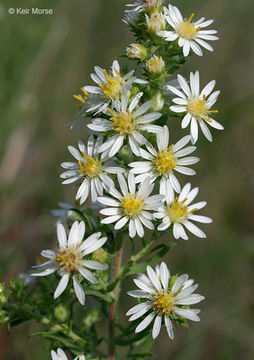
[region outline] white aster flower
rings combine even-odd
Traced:
[[[148,150],[140,149],[140,156],[148,161],[131,162],[128,166],[132,167],[131,172],[135,174],[139,174],[136,178],[136,182],[142,182],[148,175],[150,178],[152,183],[155,179],[160,178],[160,193],[165,194],[168,187],[172,187],[175,191],[179,193],[181,189],[179,182],[173,172],[178,172],[187,175],[195,175],[195,171],[186,165],[193,165],[199,161],[199,157],[185,157],[197,149],[195,146],[184,147],[190,141],[191,137],[189,136],[185,136],[176,143],[169,146],[169,131],[167,126],[164,126],[161,132],[157,133],[157,145],[158,149],[156,149],[150,144],[146,145]]]
[[[129,235],[132,239],[137,233],[139,237],[144,237],[144,230],[143,225],[153,231],[154,226],[151,220],[153,220],[153,216],[150,211],[160,208],[164,196],[160,195],[149,196],[153,192],[154,185],[150,183],[150,179],[148,178],[142,183],[138,190],[136,190],[135,179],[133,174],[129,172],[128,179],[128,187],[125,179],[122,174],[118,174],[118,180],[122,194],[114,188],[110,189],[110,195],[113,197],[99,197],[98,201],[104,205],[109,206],[109,207],[101,210],[100,213],[107,216],[101,222],[105,224],[116,223],[114,228],[118,230],[125,226],[129,222]]]
[[[129,91],[132,85],[136,78],[132,76],[134,72],[134,69],[123,77],[122,78],[120,71],[120,66],[118,61],[114,59],[110,73],[98,66],[94,66],[95,73],[91,74],[91,79],[95,82],[97,86],[84,86],[83,88],[89,93],[97,95],[97,104],[86,111],[92,112],[96,111],[97,113],[105,111],[114,99],[115,100],[122,92]]]
[[[54,299],[58,298],[66,288],[69,282],[70,277],[72,277],[74,289],[78,300],[83,306],[85,302],[85,294],[83,289],[78,280],[78,273],[89,282],[96,285],[98,282],[94,275],[87,269],[100,270],[105,270],[107,267],[99,262],[86,259],[86,256],[94,252],[103,246],[107,239],[106,237],[102,237],[100,232],[90,235],[84,242],[83,239],[85,232],[85,223],[76,221],[73,224],[69,233],[68,240],[66,234],[64,226],[61,223],[57,224],[57,233],[59,248],[57,252],[50,250],[43,250],[41,254],[43,257],[48,259],[48,261],[35,267],[45,269],[41,272],[32,274],[32,276],[46,276],[51,274],[57,270],[61,278],[61,279],[54,293]]]
[[[196,226],[192,221],[202,223],[210,223],[213,221],[209,217],[193,214],[197,211],[201,209],[206,206],[207,202],[203,201],[197,203],[191,204],[196,197],[198,193],[199,189],[196,187],[191,190],[191,184],[187,183],[183,188],[179,196],[175,197],[174,192],[172,188],[168,188],[165,195],[165,200],[166,204],[157,210],[159,211],[154,214],[154,218],[163,219],[162,222],[158,227],[158,230],[164,230],[168,228],[172,223],[173,227],[173,236],[177,239],[181,238],[188,241],[188,237],[186,233],[184,227],[197,237],[204,238],[206,237],[205,233]]]
[[[114,156],[120,149],[124,143],[125,139],[128,140],[131,150],[135,155],[139,156],[139,144],[145,144],[147,141],[145,137],[139,131],[146,131],[155,133],[161,130],[161,126],[154,125],[150,124],[162,116],[159,112],[146,113],[152,105],[152,101],[148,101],[140,106],[138,106],[141,97],[144,93],[140,92],[134,98],[128,106],[129,98],[127,94],[123,93],[120,102],[118,99],[114,101],[112,109],[107,109],[111,115],[110,121],[104,118],[98,118],[92,119],[90,124],[87,125],[89,129],[99,132],[111,131],[114,135],[105,141],[100,147],[98,151],[108,155],[110,157]]]
[[[172,317],[179,316],[179,317],[194,321],[200,321],[199,314],[200,310],[196,309],[186,309],[186,306],[197,304],[205,298],[198,294],[193,294],[199,285],[193,285],[194,281],[192,279],[188,279],[188,275],[186,274],[177,277],[175,281],[171,278],[170,273],[165,263],[163,261],[160,266],[157,264],[155,271],[149,266],[147,266],[147,275],[141,274],[138,278],[133,280],[139,289],[127,292],[129,295],[135,298],[141,299],[142,302],[130,309],[126,315],[131,316],[128,321],[133,321],[142,317],[145,313],[146,316],[137,327],[135,331],[137,334],[147,328],[154,319],[152,334],[153,340],[159,335],[163,320],[170,340],[174,338],[173,326],[172,321]]]
[[[181,91],[174,87],[169,85],[166,88],[178,96],[172,100],[176,105],[171,106],[170,110],[177,113],[186,113],[181,124],[182,128],[186,128],[190,124],[190,131],[192,138],[192,142],[195,143],[198,138],[198,125],[199,125],[205,137],[210,141],[212,141],[212,136],[210,131],[207,126],[208,125],[219,130],[224,130],[223,126],[212,118],[210,114],[218,113],[218,110],[212,110],[211,108],[217,100],[220,91],[216,91],[212,92],[217,81],[213,80],[206,85],[200,93],[200,82],[199,73],[197,70],[195,74],[190,73],[190,87],[186,80],[180,75],[178,75],[178,81],[181,88]]]
[[[150,33],[154,33],[157,34],[158,32],[163,30],[166,26],[166,22],[165,15],[161,12],[157,10],[150,15],[150,17],[146,14],[145,14],[147,28]]]
[[[88,140],[87,146],[81,141],[78,142],[79,151],[71,145],[67,148],[73,156],[78,162],[65,162],[60,165],[67,170],[59,176],[65,180],[61,183],[68,184],[78,181],[82,181],[81,185],[80,185],[76,195],[76,199],[80,199],[81,204],[85,202],[90,192],[92,201],[93,202],[97,201],[97,196],[103,196],[103,189],[107,189],[114,186],[114,182],[107,174],[116,174],[120,172],[124,172],[125,169],[111,165],[104,162],[108,159],[106,151],[102,157],[98,150],[103,142],[102,136],[98,136],[96,142],[91,134]]]
[[[185,57],[189,55],[191,48],[196,55],[202,56],[203,54],[201,46],[205,48],[210,51],[213,51],[213,47],[204,40],[218,40],[218,37],[214,35],[218,32],[215,30],[201,30],[213,23],[213,20],[206,20],[206,22],[204,17],[195,22],[191,22],[195,14],[192,14],[189,19],[184,19],[181,13],[177,7],[168,4],[168,8],[164,7],[165,15],[166,19],[168,23],[174,30],[170,31],[162,31],[158,33],[158,35],[164,37],[166,41],[174,41],[178,38],[178,45],[183,48],[183,53]]]
[[[60,348],[58,348],[56,353],[54,350],[51,350],[51,354],[52,360],[68,360],[67,356],[66,355],[62,349]],[[76,359],[73,360],[84,360],[86,359],[84,355],[80,355],[74,358]]]

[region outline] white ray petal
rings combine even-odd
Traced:
[[[73,277],[73,284],[75,293],[77,297],[77,298],[81,304],[82,305],[86,304],[85,303],[85,296],[84,291],[81,285],[76,278],[75,274]]]
[[[65,273],[62,277],[54,293],[54,299],[55,299],[61,295],[64,291],[66,288],[68,284],[70,275],[67,273]]]
[[[158,315],[155,319],[153,327],[152,334],[153,339],[157,338],[159,334],[161,329],[161,325],[162,319],[161,315]]]

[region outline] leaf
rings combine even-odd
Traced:
[[[98,299],[103,301],[104,302],[110,303],[113,302],[113,298],[109,295],[104,294],[100,292],[93,290],[87,290],[86,289],[85,294],[88,295],[98,298]]]
[[[127,273],[127,275],[133,275],[145,271],[148,265],[153,266],[158,262],[159,262],[164,255],[172,248],[178,243],[178,241],[174,241],[168,245],[164,244],[157,245],[157,246],[147,252],[146,255],[150,255],[156,252],[156,254],[154,255],[149,259],[139,264],[134,265]]]
[[[139,358],[143,359],[149,357],[155,358],[153,357],[155,356],[151,353],[135,353],[137,354],[133,354],[126,356],[129,358],[135,359],[134,360]]]
[[[142,332],[137,334],[136,334],[132,337],[116,337],[114,343],[119,346],[124,346],[129,345],[138,341],[144,337],[144,333]]]
[[[149,352],[154,342],[154,340],[150,334],[145,338],[145,339],[142,345],[139,350],[139,352],[143,353],[144,352]]]

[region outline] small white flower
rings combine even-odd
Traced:
[[[197,157],[183,157],[195,151],[196,147],[192,146],[184,147],[190,140],[190,136],[185,136],[176,143],[169,146],[169,131],[167,126],[164,126],[162,131],[157,134],[157,144],[158,150],[154,149],[150,143],[147,147],[148,151],[140,148],[140,156],[148,161],[131,162],[128,166],[132,167],[131,172],[135,174],[139,174],[136,178],[136,182],[142,182],[149,175],[152,182],[159,177],[160,179],[160,193],[165,195],[167,187],[172,187],[175,191],[179,193],[181,189],[179,182],[173,172],[178,172],[187,175],[195,175],[195,171],[187,166],[197,163],[200,159]]]
[[[107,237],[102,237],[100,232],[90,235],[84,242],[83,239],[85,232],[85,223],[76,221],[73,224],[69,233],[68,240],[66,234],[64,226],[61,223],[57,224],[57,234],[59,246],[58,252],[51,250],[43,250],[41,255],[49,260],[44,263],[34,267],[37,268],[42,268],[43,272],[31,274],[34,276],[46,276],[51,274],[57,270],[61,278],[61,279],[54,293],[54,299],[58,298],[66,288],[69,282],[70,277],[72,276],[74,289],[78,300],[83,306],[85,302],[85,293],[80,283],[79,283],[77,275],[81,274],[85,279],[93,284],[97,284],[98,282],[94,275],[87,269],[100,270],[105,270],[107,267],[99,262],[85,259],[85,257],[102,247],[107,240]]]
[[[51,354],[52,360],[68,360],[67,356],[66,355],[62,349],[60,348],[58,348],[56,353],[54,350],[51,350]],[[73,360],[84,360],[86,359],[84,355],[80,355],[74,358],[76,359]]]
[[[146,68],[148,72],[154,75],[158,75],[162,73],[164,71],[165,67],[165,63],[162,57],[160,56],[153,55],[146,63]]]
[[[175,87],[168,85],[166,88],[178,96],[172,100],[176,105],[171,106],[170,110],[177,113],[186,113],[181,124],[182,128],[186,128],[190,124],[190,131],[192,138],[192,142],[195,143],[198,138],[198,125],[199,125],[205,137],[210,141],[212,141],[212,136],[210,131],[207,126],[208,125],[219,130],[224,130],[223,126],[212,118],[211,114],[219,112],[216,110],[211,110],[211,108],[215,103],[220,92],[221,91],[216,91],[212,92],[216,84],[215,80],[208,83],[200,93],[200,80],[199,73],[197,70],[195,74],[190,73],[190,87],[186,80],[179,74],[177,78],[182,91],[179,90]]]
[[[210,51],[213,51],[213,47],[204,40],[218,40],[218,37],[214,35],[218,32],[215,30],[201,30],[213,23],[213,20],[206,20],[206,22],[204,17],[195,22],[191,22],[195,14],[192,14],[189,19],[184,19],[180,11],[177,7],[168,4],[168,8],[164,7],[165,15],[166,19],[168,23],[174,30],[170,31],[162,31],[156,34],[160,36],[164,37],[166,41],[174,41],[178,38],[178,45],[183,48],[183,53],[185,57],[189,55],[191,48],[196,55],[202,56],[203,54],[201,46],[205,48]]]
[[[146,113],[152,105],[152,101],[148,101],[140,106],[138,106],[141,97],[144,93],[140,92],[134,98],[128,106],[129,98],[126,92],[122,94],[121,102],[117,99],[113,104],[112,110],[108,108],[108,110],[111,115],[110,121],[104,118],[98,118],[92,119],[91,123],[87,125],[89,129],[99,132],[113,131],[113,135],[101,145],[98,151],[108,155],[110,157],[114,156],[121,148],[126,138],[128,140],[131,150],[135,155],[139,156],[139,144],[143,144],[147,143],[146,138],[139,131],[146,131],[155,133],[161,130],[161,126],[154,125],[150,124],[162,116],[159,112]]]
[[[163,261],[160,266],[157,264],[155,271],[149,266],[147,266],[147,275],[141,274],[138,278],[133,280],[139,289],[127,292],[129,295],[135,298],[141,299],[142,302],[130,309],[125,315],[130,316],[129,321],[133,321],[141,317],[146,314],[146,316],[137,327],[135,331],[137,334],[147,328],[154,319],[152,334],[153,339],[157,338],[160,332],[163,320],[170,340],[174,338],[172,319],[172,315],[177,316],[194,321],[200,321],[199,314],[200,310],[196,309],[186,309],[186,306],[197,304],[205,298],[198,294],[193,294],[197,287],[192,279],[188,279],[188,275],[186,274],[177,277],[175,281],[172,281],[169,270]]]
[[[95,82],[97,86],[85,86],[83,87],[88,93],[97,95],[97,104],[86,111],[99,113],[105,111],[114,99],[115,100],[123,92],[129,91],[132,85],[136,78],[132,76],[134,72],[134,69],[122,78],[120,71],[120,66],[118,61],[114,59],[112,66],[111,72],[109,73],[104,69],[98,66],[94,66],[95,73],[91,74],[91,79]]]
[[[150,17],[146,14],[145,14],[147,28],[150,33],[154,33],[157,34],[158,32],[163,30],[166,26],[166,22],[165,15],[161,12],[157,10],[150,15]]]
[[[197,237],[204,238],[206,237],[205,233],[192,223],[192,221],[202,223],[210,223],[213,221],[209,217],[193,214],[197,211],[205,207],[207,203],[203,201],[190,205],[197,195],[199,190],[198,188],[193,188],[191,191],[191,184],[187,183],[183,188],[179,196],[175,197],[173,189],[171,187],[166,190],[165,198],[166,204],[158,210],[158,212],[154,214],[154,218],[163,219],[161,224],[158,226],[158,230],[164,230],[168,228],[173,223],[173,236],[177,239],[181,238],[188,241],[188,237],[184,229],[184,227]]]
[[[124,172],[124,169],[116,166],[111,166],[104,161],[108,160],[106,151],[102,157],[98,151],[103,142],[102,136],[98,136],[96,142],[91,134],[88,140],[87,146],[81,141],[78,142],[79,151],[72,146],[67,147],[77,162],[65,162],[60,165],[67,170],[59,176],[65,180],[61,183],[68,184],[78,181],[82,181],[81,185],[80,185],[76,195],[76,199],[80,199],[80,204],[85,202],[90,192],[92,201],[93,202],[97,201],[97,196],[103,196],[103,189],[107,189],[114,186],[114,182],[107,174],[116,174],[120,172]]]
[[[150,196],[153,190],[154,185],[150,183],[150,179],[148,178],[143,182],[137,192],[136,189],[134,174],[129,173],[128,178],[128,187],[125,179],[122,174],[118,174],[118,180],[122,194],[114,188],[110,189],[110,195],[113,197],[99,197],[98,201],[104,205],[109,206],[109,208],[102,209],[100,213],[107,216],[101,222],[105,224],[116,223],[114,228],[118,230],[123,227],[129,222],[129,235],[132,239],[137,233],[139,237],[144,237],[144,230],[143,225],[153,231],[154,226],[151,220],[153,220],[153,216],[150,211],[161,207],[163,196],[161,195],[156,195]]]

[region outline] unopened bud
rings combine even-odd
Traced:
[[[69,312],[67,308],[64,305],[60,304],[56,306],[54,311],[54,315],[57,320],[61,322],[66,322],[69,316]]]
[[[141,60],[145,59],[147,55],[147,51],[146,47],[140,44],[131,43],[127,48],[126,51],[127,56],[131,59],[140,60]]]
[[[164,14],[157,10],[158,11],[153,12],[151,16],[146,15],[146,20],[147,28],[150,33],[156,33],[160,31],[165,29],[166,25],[166,20]]]
[[[97,261],[101,263],[105,263],[105,262],[107,258],[107,251],[106,251],[102,248],[97,249],[99,250],[94,251],[92,255],[92,259],[95,261]]]
[[[0,285],[0,306],[6,304],[8,300],[8,295],[3,284],[1,282]]]
[[[164,104],[164,100],[162,94],[159,92],[158,92],[152,96],[152,110],[155,111],[159,111],[163,108]]]
[[[8,313],[4,310],[0,310],[0,325],[2,325],[7,322],[8,322],[10,318],[9,319]]]
[[[90,307],[90,308],[86,310],[85,316],[83,320],[83,325],[84,323],[85,328],[89,328],[95,323],[100,320],[99,315],[99,310],[95,307]]]
[[[153,55],[146,63],[146,68],[149,73],[154,75],[158,75],[162,73],[164,71],[165,67],[165,63],[161,56],[159,57],[155,55]]]
[[[148,8],[153,7],[157,7],[162,5],[164,1],[165,0],[141,0],[143,1],[143,5]]]

